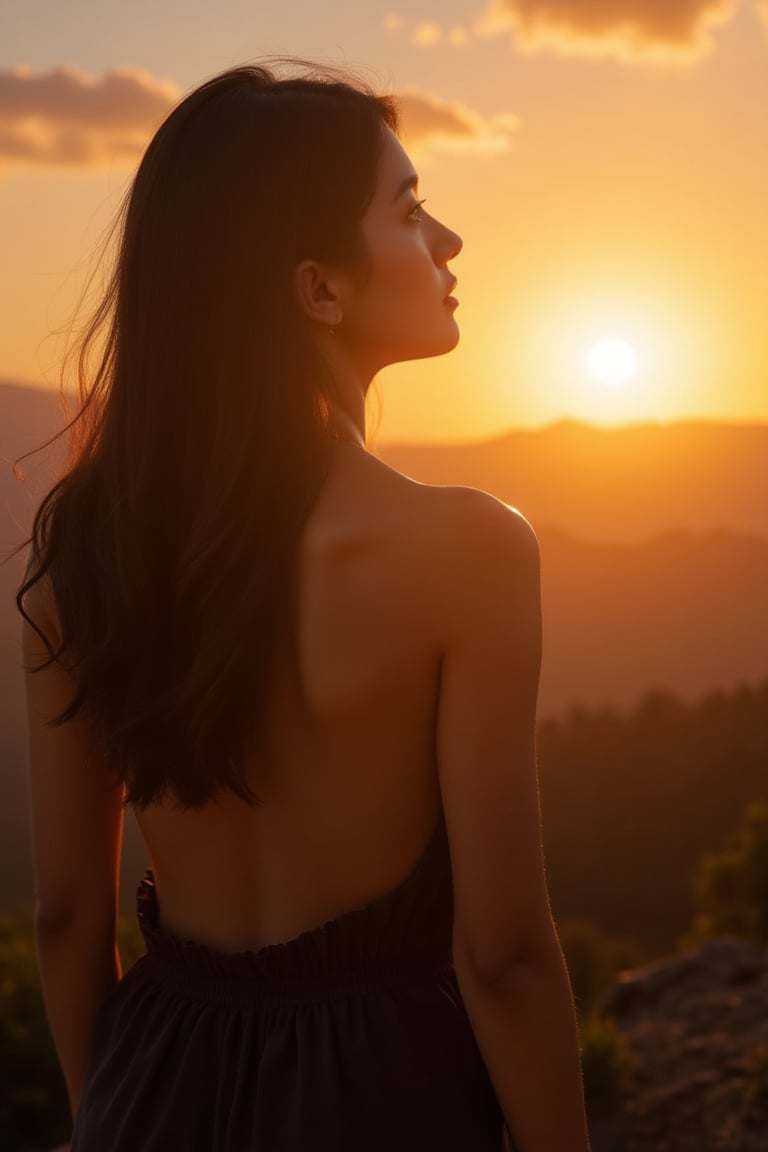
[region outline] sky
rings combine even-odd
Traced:
[[[228,66],[288,54],[343,65],[401,101],[406,144],[431,212],[461,234],[465,247],[451,267],[458,277],[460,344],[449,356],[390,367],[380,374],[369,398],[367,421],[371,442],[484,440],[518,427],[541,427],[566,418],[604,425],[689,420],[768,423],[768,330],[764,276],[768,255],[768,0],[407,0],[271,0],[0,0],[0,379],[56,388],[65,331],[106,228],[152,133],[179,96]],[[594,348],[607,338],[620,339],[631,379],[613,360],[595,368]]]

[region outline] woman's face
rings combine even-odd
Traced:
[[[461,251],[462,239],[431,216],[418,202],[416,172],[395,134],[385,127],[376,191],[360,226],[368,258],[367,276],[347,297],[338,333],[350,350],[361,358],[372,371],[394,362],[440,355],[456,347],[460,331],[453,315],[458,302],[450,296],[456,280],[446,264]]]

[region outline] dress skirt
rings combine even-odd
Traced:
[[[151,869],[138,888],[138,918],[147,948],[103,1002],[94,1025],[90,1062],[70,1152],[505,1152],[515,1152],[469,1022],[451,961],[452,894],[447,840],[442,813],[436,830],[414,871],[391,893],[289,941],[252,952],[227,953],[171,935],[158,925],[158,898]]]

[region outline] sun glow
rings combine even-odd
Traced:
[[[615,337],[608,337],[600,340],[591,347],[587,356],[587,366],[590,376],[598,382],[611,387],[616,387],[626,384],[635,376],[638,366],[638,357],[635,348],[626,340]]]

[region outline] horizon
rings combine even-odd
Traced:
[[[384,445],[395,447],[488,447],[513,435],[524,433],[536,434],[565,429],[583,430],[601,433],[612,433],[705,428],[735,430],[768,430],[768,416],[754,419],[687,416],[665,419],[645,419],[616,423],[601,423],[564,415],[554,418],[547,423],[510,425],[491,434],[470,439],[451,438],[411,440],[403,438],[379,438],[366,427],[369,448]],[[0,388],[4,387],[42,393],[58,400],[62,396],[57,386],[11,379],[0,378]]]

